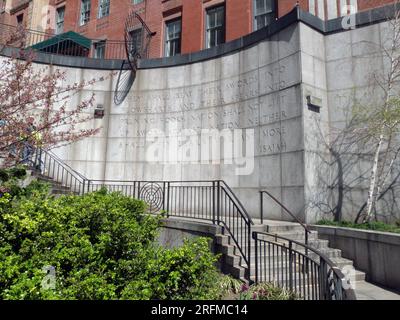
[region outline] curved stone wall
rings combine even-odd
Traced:
[[[225,180],[234,190],[252,216],[259,217],[259,190],[265,189],[271,192],[302,220],[312,222],[324,216],[323,212],[332,212],[337,209],[339,187],[332,183],[339,172],[326,145],[332,138],[332,127],[343,125],[352,100],[356,95],[372,102],[371,87],[365,83],[372,73],[377,52],[364,44],[373,41],[381,43],[387,23],[377,23],[347,31],[332,34],[332,21],[323,26],[306,15],[301,22],[294,11],[292,21],[283,19],[280,29],[270,30],[263,36],[251,36],[254,41],[223,55],[215,54],[213,59],[203,60],[192,57],[179,57],[183,61],[188,58],[192,63],[177,64],[143,61],[134,83],[125,101],[119,105],[114,104],[114,92],[118,76],[118,70],[111,78],[81,92],[72,103],[96,93],[96,104],[105,106],[105,117],[87,124],[88,127],[102,127],[101,134],[57,151],[72,167],[91,179],[159,181],[170,180]],[[90,60],[90,68],[56,67],[65,70],[69,81],[109,75],[107,68],[94,69],[95,61]],[[351,200],[340,203],[344,219],[352,217],[365,198],[366,186],[361,185],[349,194]],[[229,140],[221,139],[221,159],[202,157],[211,149],[203,148],[202,134],[218,133]],[[265,219],[292,220],[285,212],[270,200],[265,199]],[[164,149],[157,153],[154,134],[159,136],[162,131],[169,140]],[[320,108],[311,108],[307,103],[306,96],[312,96]],[[232,158],[225,151],[230,143],[233,147]],[[161,161],[160,154],[170,157],[169,161]],[[109,67],[118,66],[118,61],[111,61]],[[172,158],[177,155],[181,156],[175,162]]]
[[[247,208],[254,215],[258,214],[258,189],[268,188],[284,201],[289,202],[294,210],[301,213],[303,200],[303,166],[301,82],[299,36],[299,25],[294,25],[276,34],[270,39],[242,51],[208,61],[174,67],[146,69],[139,70],[135,81],[125,101],[120,105],[114,105],[113,98],[117,75],[112,80],[95,84],[96,102],[106,107],[106,116],[92,125],[104,127],[101,135],[80,142],[70,148],[59,151],[61,157],[69,162],[76,170],[93,179],[162,181],[167,180],[224,180],[237,191],[239,198],[243,199]],[[204,129],[214,131],[221,135],[233,133],[233,129],[241,134],[249,136],[254,132],[254,151],[254,160],[249,150],[249,160],[236,154],[230,162],[229,157],[221,152],[221,161],[212,157],[204,159],[200,143]],[[164,132],[169,140],[175,129],[180,133],[179,139],[183,139],[182,134],[187,134],[189,143],[184,140],[178,142],[180,146],[198,147],[199,155],[183,159],[153,162],[149,158],[148,149],[155,141],[148,137],[156,129]],[[93,76],[107,75],[108,71],[83,70],[68,68],[68,79],[87,79]],[[247,162],[247,168],[243,174],[236,172],[245,168],[243,161]],[[280,219],[280,211],[275,211],[273,216]],[[250,145],[244,145],[239,151],[250,149]],[[82,97],[91,94],[92,90],[82,93]],[[236,149],[237,142],[229,141]],[[193,143],[190,136],[199,141]],[[171,148],[171,144],[166,144],[167,148]]]

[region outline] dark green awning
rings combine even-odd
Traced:
[[[38,43],[32,46],[33,49],[41,51],[54,51],[53,49],[59,48],[61,47],[65,48],[71,45],[75,46],[77,45],[83,48],[81,49],[86,49],[90,50],[91,46],[91,40],[77,33],[72,31],[68,31],[68,32],[58,35],[44,41]]]

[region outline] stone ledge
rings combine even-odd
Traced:
[[[350,228],[338,227],[332,226],[328,226],[312,225],[311,228],[321,234],[351,238],[376,242],[400,246],[400,234],[390,233],[371,230],[362,230]]]

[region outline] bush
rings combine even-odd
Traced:
[[[214,266],[218,258],[210,252],[209,245],[209,240],[205,238],[199,238],[195,240],[186,241],[182,247],[169,250],[158,248],[152,252],[152,257],[148,262],[140,277],[130,283],[129,287],[125,289],[122,295],[123,299],[160,299],[164,300],[201,299],[218,299],[220,291],[216,284],[219,274]]]
[[[19,198],[6,194],[0,199],[0,298],[5,299],[209,299],[218,298],[221,294],[218,284],[219,275],[214,265],[216,257],[210,253],[208,240],[202,238],[192,241],[188,241],[180,248],[168,250],[159,247],[155,243],[161,219],[147,214],[144,202],[125,197],[117,193],[108,193],[104,190],[83,196],[66,196],[55,199],[49,196],[42,184],[34,184],[22,192]],[[43,285],[46,274],[42,269],[47,266],[55,267],[56,279],[54,290]]]
[[[288,290],[278,287],[271,283],[262,283],[260,284],[251,286],[251,287],[244,285],[243,286],[240,293],[239,300],[296,300],[297,298],[296,294],[293,293]]]

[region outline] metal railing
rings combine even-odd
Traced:
[[[253,221],[235,194],[224,181],[128,181],[94,180],[88,179],[74,170],[62,161],[53,153],[49,151],[41,150],[42,154],[36,157],[34,168],[41,168],[42,174],[65,187],[70,188],[71,192],[81,195],[99,190],[103,188],[113,192],[119,192],[126,196],[133,197],[147,202],[149,212],[156,213],[165,211],[169,216],[211,221],[223,227],[223,231],[228,233],[236,245],[247,267],[247,277],[250,278],[251,236],[251,228]]]
[[[268,191],[262,190],[264,191],[260,191],[260,216],[261,224],[263,224],[264,218],[264,195],[268,196],[282,208],[298,223],[303,227],[305,235],[305,244],[308,245],[308,236],[311,231],[304,223],[300,221],[300,219],[296,216],[284,205],[275,197],[270,193]]]
[[[88,179],[70,167],[50,151],[38,150],[33,166],[40,169],[42,175],[69,189],[73,193],[81,195],[105,188],[109,191],[121,193],[126,196],[140,199],[146,202],[151,213],[159,213],[164,211],[169,216],[210,221],[214,224],[221,225],[224,231],[230,235],[244,262],[246,270],[246,278],[257,283],[264,282],[272,282],[279,286],[290,290],[303,299],[342,300],[355,298],[353,290],[345,288],[346,284],[345,278],[339,269],[327,257],[317,250],[305,244],[270,233],[258,232],[251,233],[253,221],[235,194],[225,182],[220,180],[212,181],[128,181],[94,180]],[[250,276],[255,267],[255,279]]]
[[[56,44],[37,50],[46,53],[58,55],[74,56],[89,57],[97,59],[118,59],[122,60],[126,59],[126,44],[125,40],[115,40],[91,39],[91,48],[85,48],[75,43],[74,39],[66,35],[59,35],[51,33],[28,29],[24,29],[23,36],[23,41],[18,36],[15,40],[15,34],[19,33],[18,27],[6,24],[0,23],[0,45],[7,45],[8,47],[21,48],[21,44],[24,43],[23,48],[30,48],[42,42],[58,36],[60,41]],[[96,46],[102,46],[101,55],[96,54]],[[14,39],[11,42],[10,39]]]
[[[331,260],[319,251],[302,243],[273,234],[261,232],[253,232],[252,237],[255,243],[255,283],[266,282],[273,283],[279,287],[289,290],[301,299],[310,300],[355,300],[355,294],[342,273]]]

